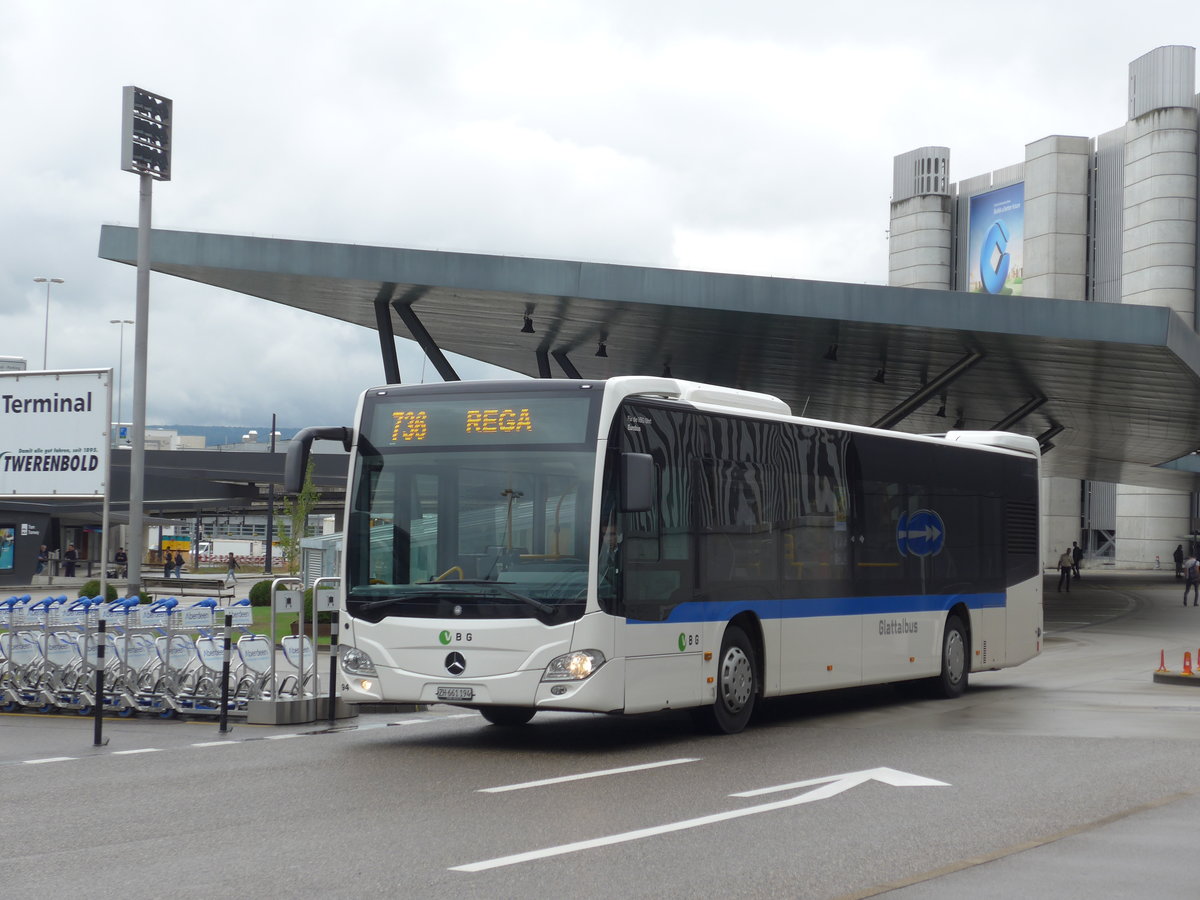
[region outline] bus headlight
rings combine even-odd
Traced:
[[[588,678],[604,664],[605,660],[604,654],[597,650],[578,650],[555,658],[548,664],[542,677],[542,681],[555,681],[582,680]]]
[[[376,669],[372,660],[368,654],[356,648],[342,648],[340,653],[342,670],[348,674],[376,676]]]

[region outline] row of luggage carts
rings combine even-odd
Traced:
[[[280,643],[283,666],[277,658],[276,648],[267,636],[251,631],[252,613],[248,597],[222,608],[212,597],[185,606],[174,596],[147,604],[134,597],[108,602],[99,597],[70,600],[64,596],[35,600],[26,595],[0,601],[0,711],[34,710],[46,713],[63,710],[86,716],[95,712],[97,672],[103,659],[103,711],[126,717],[142,714],[171,718],[181,715],[220,715],[225,681],[225,621],[230,621],[231,650],[226,695],[226,713],[244,712],[253,700],[291,700],[317,694],[316,656],[309,636],[285,636]]]

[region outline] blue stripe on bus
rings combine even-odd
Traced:
[[[680,604],[673,609],[666,620],[657,621],[627,618],[629,624],[693,623],[726,621],[743,612],[750,611],[762,619],[784,619],[837,616],[886,615],[910,613],[947,611],[958,603],[965,603],[969,609],[1002,608],[1006,607],[1006,595],[1002,593],[980,593],[972,594],[916,595],[825,598],[801,598],[778,600],[740,601],[691,601]]]

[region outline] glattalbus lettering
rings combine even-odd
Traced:
[[[68,454],[0,453],[0,470],[7,472],[84,472],[97,470],[100,461],[98,455],[77,453]]]
[[[919,625],[917,621],[909,620],[905,618],[899,619],[879,620],[879,634],[884,635],[907,634],[914,634],[918,633]]]
[[[65,397],[55,393],[51,397],[17,398],[9,394],[0,395],[4,414],[32,414],[88,412],[92,411],[92,392],[88,391],[85,396]]]

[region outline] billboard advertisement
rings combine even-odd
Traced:
[[[0,373],[0,497],[99,496],[105,494],[105,480],[108,467],[108,428],[111,400],[111,369],[84,371]]]
[[[1024,218],[1023,207],[1024,183],[1017,183],[972,197],[969,201],[968,291],[1002,295],[1022,295]]]

